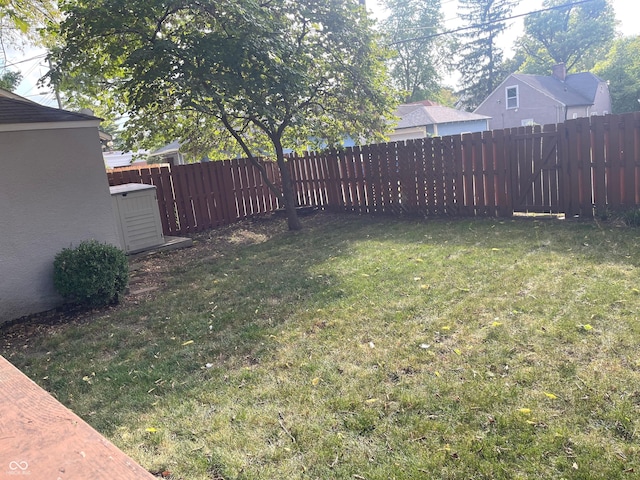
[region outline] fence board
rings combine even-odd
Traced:
[[[423,143],[423,147],[422,151],[417,153],[425,159],[421,161],[420,157],[416,158],[417,163],[422,164],[422,169],[424,173],[426,198],[425,207],[422,214],[431,216],[443,215],[444,193],[442,154],[443,143],[442,137],[426,138]]]
[[[623,202],[623,183],[620,144],[620,124],[618,118],[606,114],[605,119],[606,130],[605,128],[605,142],[606,170],[606,201],[609,208],[616,210],[622,206]]]
[[[591,168],[593,191],[593,197],[592,202],[597,212],[604,212],[606,208],[606,166],[605,147],[604,143],[605,137],[604,116],[595,116],[591,118],[591,133],[590,137],[591,141]]]
[[[483,157],[481,160],[484,173],[484,180],[483,187],[485,191],[484,197],[484,201],[486,208],[486,214],[495,216],[497,212],[496,193],[496,144],[491,131],[482,132],[482,153]]]
[[[593,206],[594,202],[593,193],[593,182],[591,169],[592,163],[591,138],[590,119],[585,117],[577,119],[578,125],[578,131],[580,135],[581,156],[580,159],[581,172],[580,179],[580,211],[579,213],[581,217],[589,217],[593,216]]]
[[[454,145],[453,138],[449,136],[447,137],[443,137],[443,151],[442,158],[444,179],[443,177],[444,185],[443,214],[451,215],[455,215],[457,211],[455,194],[456,170],[454,162]]]

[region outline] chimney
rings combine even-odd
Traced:
[[[560,63],[555,65],[552,67],[552,76],[563,82],[565,81],[567,73],[566,70],[566,66],[564,63]]]

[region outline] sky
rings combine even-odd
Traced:
[[[48,106],[57,106],[54,93],[47,89],[38,88],[36,84],[38,79],[47,72],[47,66],[44,59],[45,51],[31,48],[21,52],[9,52],[7,59],[7,64],[20,69],[24,79],[16,93]],[[618,22],[618,31],[626,36],[640,35],[640,0],[612,0],[613,5]],[[503,35],[500,45],[503,49],[507,57],[511,57],[511,47],[516,38],[523,30],[523,17],[509,22],[507,31]],[[462,25],[457,15],[458,0],[441,0],[444,13],[444,26],[448,29],[454,29]],[[520,0],[519,4],[514,9],[512,15],[524,14],[542,8],[542,0]],[[384,11],[379,5],[378,0],[366,0],[367,8],[378,18],[384,15]],[[455,87],[455,77],[444,80]]]

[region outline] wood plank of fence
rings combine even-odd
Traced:
[[[437,215],[437,210],[439,201],[436,189],[437,182],[436,163],[437,138],[425,138],[418,141],[416,140],[412,155],[412,161],[416,167],[418,177],[416,194],[417,198],[416,213],[426,216],[433,215]],[[406,174],[410,177],[410,172]]]
[[[542,149],[543,161],[545,165],[543,172],[543,193],[545,202],[544,205],[549,207],[549,212],[555,213],[559,213],[560,209],[559,186],[561,171],[558,164],[558,137],[555,125],[551,124],[542,127]]]
[[[453,160],[455,180],[454,182],[455,190],[455,201],[456,213],[459,215],[468,215],[468,210],[466,209],[464,197],[465,196],[464,187],[464,171],[463,144],[462,135],[457,135],[453,137]]]
[[[220,174],[217,178],[219,190],[221,193],[220,199],[221,198],[223,206],[223,217],[226,224],[234,222],[238,219],[238,215],[235,195],[234,190],[234,184],[233,173],[234,161],[230,160],[225,160],[220,168]]]
[[[624,208],[630,208],[635,205],[635,144],[633,132],[635,128],[633,115],[628,114],[622,116],[622,126],[624,134],[623,159],[624,177]]]
[[[166,228],[165,235],[176,235],[179,231],[179,226],[177,213],[175,203],[175,192],[173,184],[173,179],[170,171],[170,167],[161,167],[158,171],[156,177],[157,186],[159,187],[157,191],[159,200],[159,205],[161,217],[163,224],[163,229]]]
[[[233,172],[234,178],[234,191],[235,201],[237,208],[237,219],[240,220],[246,218],[248,208],[245,202],[245,189],[247,188],[246,171],[246,163],[243,158],[235,159]]]
[[[528,207],[533,204],[533,187],[532,189],[533,177],[532,139],[527,134],[526,127],[520,127],[517,129],[519,164],[519,191],[520,205],[525,207],[524,210],[528,211]]]
[[[372,150],[366,146],[359,147],[362,162],[364,181],[364,191],[365,207],[364,212],[369,214],[373,212],[373,207],[372,170]]]
[[[366,180],[366,188],[365,188],[367,203],[367,213],[372,214],[377,213],[377,201],[379,173],[377,158],[377,145],[362,146],[363,163]]]
[[[375,184],[377,188],[376,203],[376,213],[389,213],[390,209],[389,200],[388,201],[389,194],[387,182],[388,180],[387,168],[388,159],[387,152],[390,144],[376,144],[375,156],[376,170],[377,175]]]
[[[339,192],[341,201],[342,209],[345,211],[351,211],[351,197],[350,193],[349,184],[351,180],[349,173],[347,169],[347,163],[345,157],[344,152],[339,152],[337,156],[338,164],[338,169],[340,181],[340,185]]]
[[[177,187],[176,192],[176,204],[180,226],[180,234],[192,233],[195,231],[196,221],[193,208],[191,189],[188,180],[188,174],[189,170],[187,169],[188,165],[175,166],[172,171],[174,175],[174,183]]]
[[[512,215],[512,210],[510,202],[507,197],[507,182],[509,178],[508,174],[510,173],[507,169],[507,165],[505,151],[506,146],[505,141],[504,130],[496,130],[492,132],[495,174],[494,179],[494,202],[497,208],[497,215],[503,217]]]
[[[332,154],[324,157],[324,159],[329,176],[328,181],[328,193],[330,209],[334,211],[342,211],[344,206],[342,201],[341,188],[341,183],[339,167],[339,161],[334,151]]]
[[[570,180],[564,185],[567,187],[567,202],[565,206],[565,215],[569,218],[579,215],[580,211],[580,166],[579,162],[580,156],[580,146],[578,134],[578,123],[574,120],[565,122],[566,132],[565,152],[566,156],[565,161],[567,177]]]
[[[260,182],[258,177],[256,174],[257,172],[253,164],[247,159],[245,162],[245,168],[247,180],[247,188],[245,192],[245,196],[248,200],[249,209],[247,212],[247,217],[257,215],[264,213],[260,200]]]
[[[475,132],[471,134],[472,140],[471,164],[472,172],[474,214],[487,215],[487,206],[485,196],[486,192],[485,187],[485,171],[483,163],[483,157],[484,145],[482,132]]]
[[[359,211],[358,190],[358,180],[357,175],[358,171],[355,163],[353,151],[351,147],[344,149],[340,156],[341,164],[345,180],[343,183],[343,193],[347,210],[351,212]]]
[[[305,206],[311,205],[312,187],[312,183],[313,179],[307,167],[306,156],[301,157],[297,157],[294,165],[295,174],[298,180],[298,205]]]
[[[205,192],[204,183],[203,163],[197,163],[188,165],[188,176],[191,188],[192,201],[196,225],[193,226],[193,231],[202,231],[212,227],[211,223],[206,199],[207,193]]]
[[[386,172],[387,180],[386,184],[388,193],[388,197],[389,213],[397,215],[403,215],[403,209],[401,199],[400,159],[399,147],[403,142],[393,142],[389,144],[388,154],[389,156],[386,164],[387,170]]]
[[[581,152],[581,159],[580,191],[581,195],[580,202],[580,217],[593,217],[594,191],[592,172],[591,125],[590,118],[586,117],[577,119],[578,123],[578,130],[580,134]]]
[[[545,159],[542,146],[543,138],[541,134],[541,129],[539,125],[527,128],[526,134],[530,137],[530,142],[532,145],[531,158],[532,172],[530,181],[531,195],[531,206],[543,206],[539,210],[543,210],[546,203],[545,178]]]
[[[461,186],[462,196],[461,212],[465,215],[475,215],[473,183],[473,149],[472,134],[462,134],[462,147],[461,151],[462,157],[462,175],[463,177]]]
[[[604,152],[606,159],[606,167],[605,171],[606,177],[606,200],[609,207],[615,210],[620,209],[623,204],[623,183],[621,158],[620,145],[620,122],[618,118],[611,115],[605,115],[605,145]]]
[[[483,182],[485,214],[493,216],[497,214],[496,194],[495,190],[496,174],[496,159],[495,142],[492,131],[486,131],[481,134],[481,152],[482,158],[478,161],[482,165],[483,175]]]
[[[442,161],[444,178],[443,179],[444,183],[443,214],[451,215],[455,215],[457,211],[456,198],[456,168],[454,152],[454,138],[460,138],[448,136],[449,137],[443,137],[442,142],[443,146]]]
[[[604,212],[607,206],[606,189],[606,167],[605,146],[604,142],[605,138],[604,116],[595,116],[591,118],[591,129],[590,133],[591,145],[591,170],[593,181],[593,195],[592,204],[595,206],[596,212]]]
[[[378,193],[377,191],[377,213],[381,213],[386,214],[390,213],[389,191],[388,180],[388,157],[389,143],[376,145],[375,156],[377,176],[376,181]]]
[[[439,216],[444,214],[444,186],[443,143],[442,137],[433,137],[431,141],[425,144],[424,154],[428,161],[424,165],[427,179],[432,178],[426,189],[432,199],[430,203],[429,208],[426,213]]]
[[[415,159],[417,146],[415,140],[408,140],[404,142],[398,142],[397,147],[398,159],[399,205],[402,213],[415,214],[417,211],[416,174],[417,167]]]
[[[218,198],[219,194],[215,179],[219,166],[218,168],[217,162],[207,162],[202,164],[202,168],[200,173],[202,177],[202,187],[204,191],[203,201],[208,213],[208,222],[211,228],[215,228],[221,225],[219,212],[220,208]]]

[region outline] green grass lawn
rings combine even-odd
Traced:
[[[639,414],[640,406],[640,231],[611,224],[513,219],[407,221],[353,216],[318,215],[306,219],[303,232],[289,233],[282,228],[264,242],[234,247],[224,255],[176,263],[168,288],[151,300],[100,314],[89,323],[74,322],[4,348],[3,355],[150,471],[171,471],[170,478],[187,480],[236,479],[399,479],[636,478],[640,472]],[[251,229],[250,222],[235,228]]]

